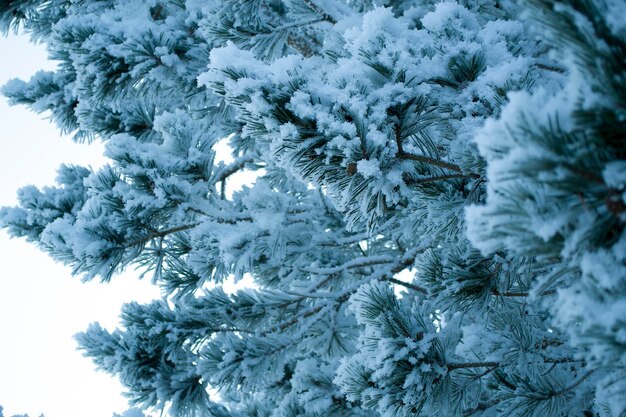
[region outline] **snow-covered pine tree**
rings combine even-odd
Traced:
[[[575,349],[575,356],[586,363],[586,375],[593,375],[598,382],[595,395],[597,411],[603,415],[626,416],[626,124],[626,19],[618,2],[572,1],[557,7],[550,1],[533,0],[531,4],[542,34],[547,38],[567,75],[562,87],[557,91],[518,92],[514,94],[499,120],[492,120],[476,135],[481,152],[489,163],[486,205],[474,207],[469,211],[469,235],[474,245],[486,255],[502,250],[516,257],[532,257],[538,278],[532,289],[535,297],[548,292],[556,294],[548,309],[553,325],[567,333],[569,345]]]
[[[171,416],[620,416],[624,414],[624,176],[624,34],[623,1],[564,0],[558,3],[534,0],[521,6],[511,1],[172,0],[10,1],[0,5],[1,29],[22,28],[47,46],[59,69],[6,85],[2,91],[13,102],[47,113],[58,126],[77,140],[104,140],[110,164],[96,172],[70,165],[60,168],[57,188],[23,188],[19,207],[3,209],[0,220],[12,235],[25,237],[85,278],[107,281],[125,267],[140,267],[163,290],[163,301],[124,306],[120,330],[108,331],[95,324],[77,337],[81,347],[104,371],[119,375],[134,405],[167,409]],[[256,286],[228,293],[222,284],[230,278],[252,277]],[[230,185],[234,174],[252,172],[257,180],[235,192]],[[233,156],[226,160],[215,152],[226,141]]]

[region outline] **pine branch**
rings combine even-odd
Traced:
[[[388,256],[381,256],[377,257],[366,257],[354,259],[336,267],[324,268],[298,268],[299,271],[306,273],[321,275],[338,274],[338,273],[352,269],[377,265],[394,263],[394,259]]]
[[[391,270],[391,273],[395,275],[396,274],[413,265],[418,254],[423,252],[428,249],[432,247],[431,241],[429,241],[421,245],[406,251],[400,259],[399,259]]]
[[[334,18],[326,13],[318,6],[311,0],[302,0],[304,4],[305,4],[312,10],[321,16],[323,20],[324,20],[333,24],[336,24],[337,22]]]
[[[386,280],[397,285],[403,286],[414,291],[424,294],[427,294],[427,290],[425,288],[415,285],[414,284],[402,281],[395,278],[390,278]]]
[[[423,252],[425,249],[421,246],[413,249],[409,254],[406,253],[398,259],[393,259],[388,257],[372,258],[358,258],[354,260],[337,267],[321,269],[298,268],[302,272],[317,274],[324,274],[329,276],[319,284],[313,288],[319,288],[333,277],[338,275],[342,272],[357,268],[386,264],[394,264],[389,272],[383,274],[377,278],[381,281],[386,281],[403,286],[426,295],[428,292],[425,288],[396,279],[394,275],[402,271],[408,267],[412,266],[418,253]]]
[[[414,179],[412,178],[405,180],[406,185],[421,184],[435,182],[440,181],[444,181],[452,179],[463,178],[468,178],[468,175],[462,174],[450,174],[448,175],[437,176],[433,177],[419,178]]]
[[[315,246],[328,247],[344,247],[347,245],[357,244],[369,238],[369,235],[366,233],[360,233],[352,236],[349,236],[345,238],[331,239],[314,243]]]
[[[484,376],[492,371],[497,368],[501,367],[503,365],[498,362],[489,361],[491,362],[477,362],[457,363],[447,364],[448,371],[452,371],[460,369],[483,368],[490,368],[489,370],[479,375],[478,377]],[[584,361],[567,357],[569,358],[541,358],[544,363],[558,364],[563,363],[584,363]],[[583,381],[579,381],[578,384],[579,384]],[[585,378],[590,375],[588,375],[583,378]]]
[[[555,364],[568,363],[580,363],[584,365],[585,361],[581,359],[577,359],[570,357],[558,358],[554,358],[542,357],[544,363],[551,363]]]
[[[240,333],[253,334],[256,332],[252,330],[233,327],[224,328],[220,327],[203,327],[205,328],[193,329],[198,332],[201,331],[207,333]]]
[[[489,402],[480,403],[474,408],[470,410],[468,410],[463,413],[463,417],[469,417],[476,413],[477,412],[481,411],[485,411],[495,406],[500,403],[500,399],[495,399]]]
[[[192,207],[187,207],[186,210],[199,214],[206,217],[212,221],[222,224],[230,224],[234,225],[243,222],[253,222],[253,218],[248,216],[243,216],[239,217],[235,216],[227,217],[222,217],[218,215],[208,213],[200,209]]]
[[[468,178],[477,179],[481,178],[481,176],[477,174],[473,173],[464,174],[460,166],[447,162],[425,156],[405,152],[398,149],[398,158],[405,160],[411,160],[428,164],[434,166],[447,169],[461,174]]]
[[[194,224],[184,225],[160,231],[156,231],[145,237],[128,242],[122,247],[127,248],[139,245],[143,245],[156,238],[164,237],[171,234],[180,232],[192,229],[198,226],[201,223],[192,223]]]
[[[447,364],[448,371],[451,371],[459,369],[478,368],[486,368],[484,367],[492,368],[496,368],[502,365],[497,362],[469,362],[467,363],[459,363]]]
[[[281,331],[297,323],[302,319],[307,318],[321,311],[323,308],[328,306],[328,304],[321,304],[308,310],[301,314],[262,333],[263,336],[277,329]],[[415,249],[407,257],[407,254],[395,262],[394,266],[391,270],[391,274],[396,274],[414,263],[415,257],[419,251],[426,250],[420,247]],[[404,285],[418,292],[426,294],[427,290],[416,285],[405,283],[396,279],[391,275],[384,274],[377,278],[381,281],[387,281]],[[363,283],[359,282],[354,286],[348,289],[339,295],[335,297],[335,304],[341,304],[346,302],[359,287]],[[314,289],[319,288],[342,270],[343,265],[339,270],[336,270],[323,280],[321,284],[316,285]],[[307,294],[303,294],[297,299],[290,301],[290,303],[302,301],[310,296]],[[367,264],[372,266],[372,263]],[[355,264],[350,265],[355,267]]]
[[[493,296],[510,297],[528,297],[530,294],[527,292],[498,292],[500,291],[494,289],[491,293]],[[556,290],[547,290],[545,291],[544,291],[539,294],[540,296],[544,296],[556,294]]]
[[[562,395],[574,389],[582,383],[596,371],[594,370],[590,370],[581,377],[581,378],[565,388],[552,394],[551,396],[546,398],[546,399],[551,397],[558,396]]]
[[[320,298],[325,299],[332,298],[337,294],[331,293],[319,293],[304,292],[289,290],[285,290],[284,292],[289,295],[292,295],[297,296],[302,298],[300,299],[311,298]]]
[[[343,301],[347,300],[362,285],[373,279],[376,279],[382,282],[392,282],[395,280],[394,275],[413,265],[418,254],[423,252],[431,247],[431,243],[429,241],[404,253],[400,258],[395,260],[392,267],[389,270],[380,272],[376,271],[365,278],[354,284],[343,292],[338,298],[338,300]],[[411,285],[413,290],[426,294],[429,292],[426,289],[413,284],[408,284]],[[400,280],[401,285],[407,284],[401,281]]]
[[[472,378],[473,379],[478,380],[476,379],[480,379],[485,376],[499,368],[497,367],[489,367],[483,372],[479,374]]]
[[[424,178],[421,182],[419,178],[416,183],[429,182],[457,178],[467,178],[478,179],[482,177],[474,173],[464,174],[460,166],[447,162],[421,155],[418,155],[411,153],[405,151],[403,145],[403,139],[400,126],[396,125],[394,129],[395,138],[397,149],[397,155],[399,159],[408,160],[412,160],[443,168],[445,168],[458,173],[458,175],[445,178],[448,176],[434,177],[431,179]]]
[[[299,28],[312,25],[323,22],[328,21],[328,20],[323,17],[319,18],[308,21],[302,22],[295,22],[281,26],[273,30],[274,31],[279,31],[291,29],[295,28]]]
[[[218,171],[213,179],[213,183],[222,182],[229,177],[245,167],[245,165],[254,161],[254,158],[250,155],[245,155],[237,159],[229,165]]]
[[[318,313],[324,309],[324,308],[330,306],[327,304],[321,304],[305,311],[301,314],[294,317],[288,320],[278,324],[260,333],[261,336],[266,336],[273,332],[277,331],[281,332],[298,323],[302,320],[312,316]],[[340,303],[345,301],[336,300]]]

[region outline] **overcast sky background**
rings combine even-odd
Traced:
[[[5,416],[27,413],[32,417],[36,417],[43,413],[47,417],[111,417],[114,412],[120,413],[128,407],[118,381],[101,372],[95,372],[93,364],[77,351],[73,335],[85,329],[90,322],[97,321],[110,329],[116,326],[122,303],[132,300],[147,302],[158,296],[158,290],[145,281],[138,281],[131,270],[106,285],[93,282],[81,285],[79,277],[71,277],[69,269],[55,263],[37,248],[21,239],[9,239],[5,230],[0,230],[0,400]],[[0,206],[16,205],[16,189],[29,184],[40,186],[53,185],[57,167],[62,163],[72,163],[95,168],[104,163],[102,144],[79,145],[64,136],[42,115],[34,114],[22,106],[9,107],[5,98],[0,96]],[[0,67],[0,85],[13,78],[27,79],[39,69],[54,69],[54,64],[47,61],[44,46],[31,44],[25,36],[0,37],[0,53],[3,58]]]

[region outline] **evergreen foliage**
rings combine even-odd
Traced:
[[[6,1],[0,8],[0,30],[24,29],[60,63],[54,72],[39,72],[28,82],[13,80],[1,89],[11,102],[46,114],[77,141],[103,140],[110,163],[98,171],[63,165],[54,188],[22,188],[19,207],[0,210],[0,224],[14,236],[26,237],[86,280],[108,281],[126,267],[136,267],[162,289],[163,299],[146,305],[131,303],[123,307],[120,329],[109,331],[96,324],[77,336],[81,350],[103,370],[120,377],[132,405],[166,411],[173,416],[310,417],[333,416],[413,416],[620,417],[626,415],[626,26],[624,0],[527,0],[521,5],[511,1],[476,0],[222,0]],[[255,286],[231,290],[227,283],[250,277]],[[241,173],[255,179],[239,190],[231,185]],[[219,153],[226,142],[231,156]]]

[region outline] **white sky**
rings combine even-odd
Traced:
[[[115,327],[121,304],[131,300],[146,302],[158,296],[158,290],[145,281],[138,281],[132,270],[107,285],[96,283],[81,284],[78,277],[71,277],[69,269],[57,264],[33,246],[20,239],[9,239],[5,231],[0,229],[0,403],[4,408],[5,417],[23,413],[36,417],[43,413],[48,417],[111,417],[113,412],[122,413],[127,407],[126,401],[121,395],[122,387],[116,380],[101,372],[95,372],[92,363],[77,352],[73,334],[86,329],[89,322],[98,321],[109,329]],[[95,167],[104,163],[101,144],[83,145],[74,144],[68,137],[63,138],[50,122],[22,107],[9,107],[4,96],[0,98],[0,206],[15,205],[17,188],[29,184],[40,186],[53,185],[57,167],[63,162]],[[46,54],[43,47],[30,44],[27,38],[12,36],[6,38],[0,37],[0,86],[13,77],[27,79],[39,69],[53,69],[53,64],[45,60]]]

